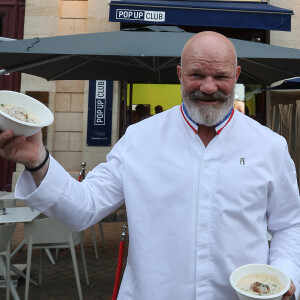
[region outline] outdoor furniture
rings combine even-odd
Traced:
[[[0,191],[0,215],[2,215],[6,213],[6,208],[9,207],[15,207],[16,205],[16,200],[14,196],[14,193]],[[10,195],[13,194],[13,196]]]
[[[27,207],[14,207],[10,208],[6,208],[6,214],[4,215],[0,215],[0,224],[17,223],[26,223],[31,222],[40,216],[41,214],[40,212],[36,210],[32,210],[31,208]],[[12,259],[14,255],[24,247],[25,243],[24,239],[16,248],[11,254],[10,257]],[[13,265],[11,264],[10,269],[19,275],[24,278],[26,278],[26,275],[21,271]],[[37,283],[31,279],[30,280],[33,284],[37,285]]]
[[[15,194],[13,191],[12,193],[8,192],[0,192],[0,208],[16,207],[16,201]]]
[[[25,223],[30,222],[34,220],[40,215],[41,215],[41,212],[32,209],[28,207],[12,207],[6,209],[6,214],[4,215],[0,215],[0,224],[11,223]]]
[[[11,292],[15,300],[19,299],[19,297],[11,281],[10,276],[10,242],[15,230],[16,224],[9,224],[5,225],[0,225],[0,269],[4,278],[6,281],[6,300],[9,300],[10,296],[10,292]],[[5,261],[6,259],[6,263],[5,265]]]
[[[81,252],[86,282],[89,286],[89,281],[86,264],[85,256],[82,241],[83,232],[73,232],[69,230],[63,225],[52,219],[48,218],[43,218],[25,224],[25,242],[28,246],[27,261],[27,266],[25,290],[25,300],[29,300],[29,282],[31,267],[32,249],[41,249],[40,257],[39,280],[39,285],[42,285],[42,262],[43,250],[45,249],[70,248],[71,253],[77,286],[79,297],[79,299],[83,300],[82,294],[75,250],[74,246],[80,245]]]
[[[0,212],[4,210],[5,208],[4,213],[6,213],[6,208],[16,207],[16,200],[15,193],[13,192],[0,192]],[[11,254],[11,258],[19,251],[23,248],[25,244],[23,240],[18,246]],[[55,264],[55,262],[49,250],[46,249],[46,252],[52,264]],[[0,215],[2,215],[1,212]]]
[[[4,196],[3,194],[0,198],[0,209],[3,208],[5,208],[5,215],[6,213],[6,209],[9,208],[16,207],[16,202],[15,193],[8,193],[6,192]],[[25,244],[23,240],[18,246],[11,254],[11,258],[19,251],[23,248]],[[52,263],[55,264],[54,260],[50,252],[46,250],[49,258]],[[6,221],[13,222],[14,224],[15,220],[14,217],[17,217],[12,215],[10,215],[8,220]],[[16,212],[21,211],[23,214],[24,209],[17,208]],[[39,217],[40,216],[40,212],[36,211],[35,212],[33,216],[37,215],[35,214],[37,213]],[[28,208],[25,211],[24,217],[26,217],[27,216]],[[1,224],[1,221],[5,220],[5,218],[1,218],[0,221]],[[29,215],[32,215],[30,212]],[[11,220],[10,218],[11,216],[12,218]],[[13,213],[15,212],[13,211],[12,211]]]
[[[32,210],[31,208],[27,207],[13,207],[11,208],[7,208],[6,210],[6,214],[4,215],[0,215],[0,224],[17,223],[26,223],[31,222],[40,216],[41,214],[40,212],[36,210]],[[10,259],[19,251],[24,247],[25,243],[24,239],[10,255]],[[11,263],[10,269],[19,275],[24,278],[26,278],[26,275],[12,264]],[[30,280],[33,284],[37,285],[37,283],[31,279]]]
[[[92,237],[94,248],[96,259],[99,259],[99,256],[97,246],[95,230],[95,225],[93,225],[89,228],[91,228]],[[86,164],[87,163],[83,162],[81,164],[81,170],[79,174],[78,181],[81,182],[85,179],[85,174],[86,168],[85,170]],[[99,223],[98,221],[100,231],[103,248],[105,249],[106,247],[104,235],[102,223],[100,220]]]
[[[97,259],[99,259],[99,256],[97,246],[95,230],[95,225],[94,225],[90,227],[91,229],[92,237],[95,253],[96,260]],[[102,223],[100,220],[99,223],[98,221],[100,231],[102,244],[104,249],[106,248],[105,240],[104,235]]]

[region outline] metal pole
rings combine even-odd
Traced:
[[[129,120],[128,124],[132,124],[132,108],[133,92],[133,85],[134,84],[130,83],[130,91],[129,98],[130,96],[129,100],[130,104],[129,102]]]
[[[0,42],[14,41],[18,40],[16,39],[6,38],[4,37],[0,37]]]
[[[125,81],[124,83],[123,81],[124,88],[123,101],[124,99],[123,108],[123,129],[122,136],[125,132],[127,127],[127,81]]]

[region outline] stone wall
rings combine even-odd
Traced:
[[[47,146],[53,156],[72,174],[76,177],[80,169],[81,162],[85,161],[87,165],[87,172],[99,163],[105,160],[106,155],[112,147],[86,147],[86,134],[88,95],[88,81],[57,81],[49,82],[38,77],[22,74],[21,92],[34,91],[49,91],[49,107],[54,114],[55,118],[54,124],[48,127],[47,140]],[[108,22],[109,7],[108,1],[100,0],[77,1],[69,0],[48,1],[44,0],[26,0],[24,38],[28,38],[75,34],[110,31],[119,30],[119,24]],[[296,0],[270,0],[270,4],[293,10],[295,14],[292,18],[292,32],[271,31],[270,36],[270,44],[298,48],[300,49],[300,41],[298,37],[300,26],[300,2]],[[114,83],[112,138],[112,146],[118,139],[119,105],[119,96],[118,84]],[[13,180],[14,185],[23,167],[18,164]]]
[[[100,162],[105,161],[105,157],[112,147],[86,147],[86,139],[88,95],[88,81],[55,81],[49,82],[41,78],[34,76],[22,74],[21,85],[21,92],[25,93],[29,91],[45,91],[49,93],[49,108],[54,114],[55,121],[47,130],[47,147],[55,159],[72,175],[76,178],[81,168],[81,162],[85,161],[87,165],[87,172]],[[109,6],[107,1],[90,0],[86,1],[72,1],[60,0],[54,1],[38,0],[26,0],[24,34],[24,39],[39,37],[79,34],[119,30],[119,23],[108,23]],[[114,82],[113,109],[112,140],[112,145],[114,145],[118,139],[119,105],[119,100],[118,84]],[[24,166],[17,165],[17,170],[14,174],[13,179],[13,188]]]
[[[271,0],[270,3],[272,5],[281,7],[287,9],[289,9],[294,11],[294,15],[292,17],[292,27],[291,32],[277,31],[271,31],[270,34],[270,44],[292,48],[295,48],[300,49],[300,41],[299,37],[300,23],[300,4],[299,0],[291,0],[287,1],[283,0]]]

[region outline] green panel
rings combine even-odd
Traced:
[[[150,112],[153,116],[155,113],[154,109],[156,105],[161,105],[165,111],[166,110],[176,105],[178,105],[182,103],[181,96],[181,91],[180,84],[133,84],[132,95],[132,104],[150,104]],[[129,104],[129,94],[130,88],[128,84],[128,106]]]
[[[246,106],[248,107],[249,111],[249,115],[251,116],[255,116],[256,114],[256,110],[255,95],[251,96],[253,97],[248,97],[248,99],[246,101]]]

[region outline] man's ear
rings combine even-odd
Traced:
[[[237,81],[241,72],[241,66],[237,66],[236,73],[236,81]]]
[[[177,73],[179,81],[181,82],[182,67],[179,65],[177,65]]]

